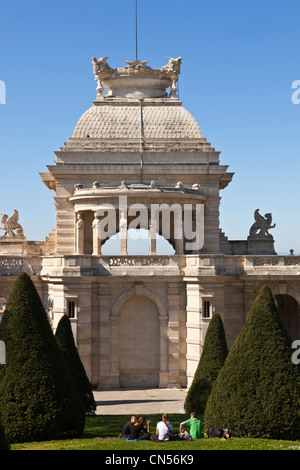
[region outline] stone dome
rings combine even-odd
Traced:
[[[79,120],[76,125],[72,137],[78,139],[83,139],[88,137],[92,139],[109,139],[113,138],[130,139],[139,139],[141,136],[141,128],[144,139],[202,139],[202,134],[198,124],[191,114],[177,102],[172,104],[165,101],[158,104],[159,103],[143,103],[141,108],[140,102],[129,104],[111,103],[107,104],[97,103],[88,109]]]
[[[211,150],[211,146],[203,136],[198,124],[191,114],[183,107],[177,96],[177,82],[180,71],[181,58],[176,59],[168,58],[168,64],[159,69],[149,67],[146,61],[137,60],[130,62],[124,68],[113,68],[108,65],[106,56],[99,59],[93,58],[94,73],[97,84],[97,95],[92,105],[79,119],[74,129],[72,136],[65,145],[65,150],[80,150],[105,152],[110,151],[124,152],[129,151],[155,151],[159,152]]]

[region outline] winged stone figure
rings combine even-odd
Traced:
[[[2,214],[1,217],[1,225],[0,229],[4,230],[5,232],[3,236],[1,237],[13,237],[17,236],[21,237],[24,236],[24,232],[22,227],[18,222],[19,218],[19,214],[17,210],[14,210],[14,213],[9,219],[7,214]]]
[[[272,225],[272,215],[271,213],[267,213],[263,218],[263,216],[259,214],[259,209],[256,209],[254,215],[255,223],[251,226],[250,231],[250,236],[255,236],[256,234],[260,236],[270,236],[268,230],[275,228],[276,224]],[[258,234],[256,233],[259,232]]]

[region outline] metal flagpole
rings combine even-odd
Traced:
[[[138,51],[137,47],[138,49],[137,42],[138,42],[137,39],[137,0],[135,2],[136,18],[136,61],[137,59],[138,55]]]

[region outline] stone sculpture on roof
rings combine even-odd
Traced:
[[[2,214],[1,217],[1,225],[0,229],[5,231],[4,235],[1,236],[3,237],[16,237],[14,236],[22,237],[24,236],[24,232],[22,227],[18,222],[19,218],[19,214],[17,210],[14,210],[14,214],[9,218],[7,214]]]
[[[138,77],[147,77],[151,80],[156,80],[160,81],[160,87],[162,88],[170,87],[170,98],[177,98],[176,92],[177,92],[176,82],[180,73],[180,69],[182,58],[180,57],[174,59],[167,56],[168,64],[159,69],[157,68],[152,68],[147,65],[148,61],[141,61],[137,59],[133,61],[126,61],[127,65],[122,68],[113,68],[108,65],[107,62],[108,57],[100,57],[98,60],[96,57],[92,57],[93,69],[96,80],[98,84],[97,90],[98,94],[98,98],[104,98],[104,87],[110,88],[112,79],[117,84],[119,80],[125,77],[126,79]],[[114,91],[110,89],[106,96],[107,97],[114,96]],[[136,82],[131,84],[127,83],[131,86],[136,86]]]
[[[267,213],[264,217],[259,214],[259,209],[256,209],[254,215],[255,223],[251,226],[249,235],[253,237],[254,236],[260,236],[264,237],[267,236],[271,236],[268,231],[269,230],[273,228],[275,228],[276,224],[272,225],[272,215],[271,213]]]
[[[113,68],[108,65],[107,62],[108,57],[102,57],[98,59],[94,56],[92,59],[93,66],[93,70],[96,77],[101,79],[110,77],[114,78],[121,75],[126,75],[130,74],[135,73],[155,75],[162,77],[173,77],[174,75],[178,76],[180,73],[180,68],[182,59],[180,56],[176,59],[167,57],[169,63],[159,69],[150,67],[146,65],[149,61],[141,61],[137,59],[133,61],[126,61],[127,65],[122,68]]]

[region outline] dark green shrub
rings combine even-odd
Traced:
[[[210,392],[219,372],[223,365],[228,353],[228,351],[223,323],[221,317],[218,313],[215,313],[212,318],[207,329],[202,353],[194,377],[193,381],[187,393],[184,406],[186,413],[190,413],[194,411],[199,415],[203,415]]]
[[[84,428],[85,418],[84,410],[81,399],[67,365],[56,341],[36,288],[28,275],[22,272],[15,283],[7,303],[6,308],[0,327],[0,339],[6,343],[6,364],[0,367],[0,409],[1,421],[7,438],[11,443],[77,437],[81,436]]]
[[[55,337],[69,367],[72,376],[82,399],[86,415],[90,415],[95,414],[96,409],[96,405],[90,383],[76,347],[69,318],[67,315],[63,315],[59,322],[55,333]]]
[[[292,354],[291,340],[281,322],[270,288],[264,285],[254,302],[246,322],[227,357],[226,361],[215,382],[208,400],[205,412],[205,427],[228,428],[237,437],[269,437],[273,439],[300,439],[300,375],[299,366],[293,364],[291,358]]]
[[[10,446],[8,442],[2,426],[0,423],[0,451],[3,450],[10,450]]]

